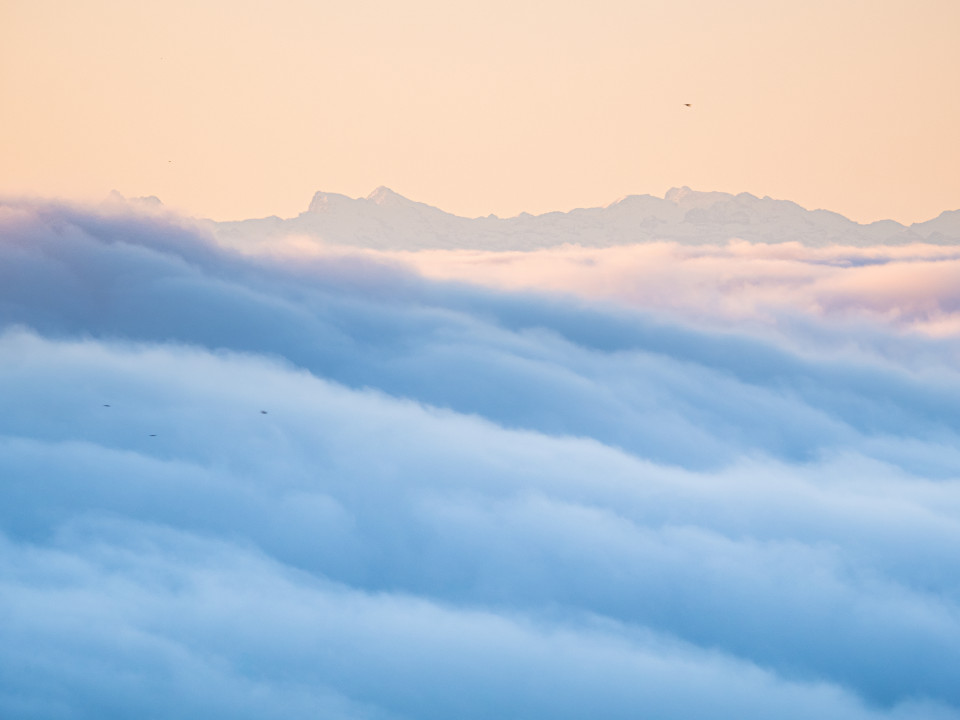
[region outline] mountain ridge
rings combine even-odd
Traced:
[[[724,243],[732,239],[771,244],[796,242],[815,247],[834,245],[905,245],[915,243],[960,244],[960,210],[946,211],[929,220],[907,226],[890,219],[861,224],[828,209],[806,209],[793,201],[758,196],[745,192],[734,194],[716,191],[697,191],[685,186],[669,189],[662,199],[651,195],[627,195],[605,206],[534,215],[523,213],[506,219],[495,216],[468,218],[405,197],[382,185],[365,197],[353,198],[337,193],[317,191],[305,211],[292,218],[275,217],[223,222],[206,221],[218,237],[233,243],[261,242],[291,234],[324,244],[385,250],[458,249],[489,250],[530,250],[567,244],[591,247],[603,247],[662,241],[694,245]]]

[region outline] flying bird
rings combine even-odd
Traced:
[[[103,407],[104,407],[108,408],[112,406],[108,404],[104,404]]]
[[[261,410],[260,413],[263,414],[268,414],[266,410]]]
[[[690,103],[684,103],[684,106],[688,108],[692,107],[692,104]]]

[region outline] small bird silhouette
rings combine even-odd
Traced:
[[[152,437],[156,437],[156,434],[151,434],[148,436]]]
[[[684,103],[684,106],[688,108],[692,107],[692,104],[690,103]]]
[[[260,413],[263,414],[268,414],[266,410],[261,410]]]
[[[104,407],[108,408],[112,406],[108,404],[104,404],[103,407]]]

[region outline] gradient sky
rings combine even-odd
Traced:
[[[318,189],[360,196],[383,184],[409,197],[464,215],[509,215],[605,204],[627,193],[662,194],[677,185],[792,199],[807,207],[827,207],[862,222],[889,217],[908,223],[960,207],[960,93],[960,4],[954,0],[679,0],[675,2],[488,0],[482,3],[354,1],[350,2],[127,1],[0,0],[0,193],[99,199],[114,188],[130,196],[154,194],[184,212],[222,219],[300,213]]]

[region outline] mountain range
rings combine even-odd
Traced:
[[[351,198],[338,193],[316,192],[307,210],[292,218],[271,217],[227,222],[204,221],[218,238],[229,243],[259,243],[293,235],[332,245],[388,250],[452,249],[495,250],[531,250],[568,244],[589,247],[606,247],[667,240],[684,244],[713,244],[738,239],[754,243],[798,242],[812,248],[834,245],[863,246],[923,243],[946,245],[960,244],[960,210],[947,211],[932,220],[906,225],[887,219],[863,225],[829,210],[808,210],[793,202],[744,193],[702,192],[685,187],[670,189],[662,199],[651,195],[629,195],[604,207],[501,218],[493,215],[468,219],[404,197],[383,186],[364,198]]]

